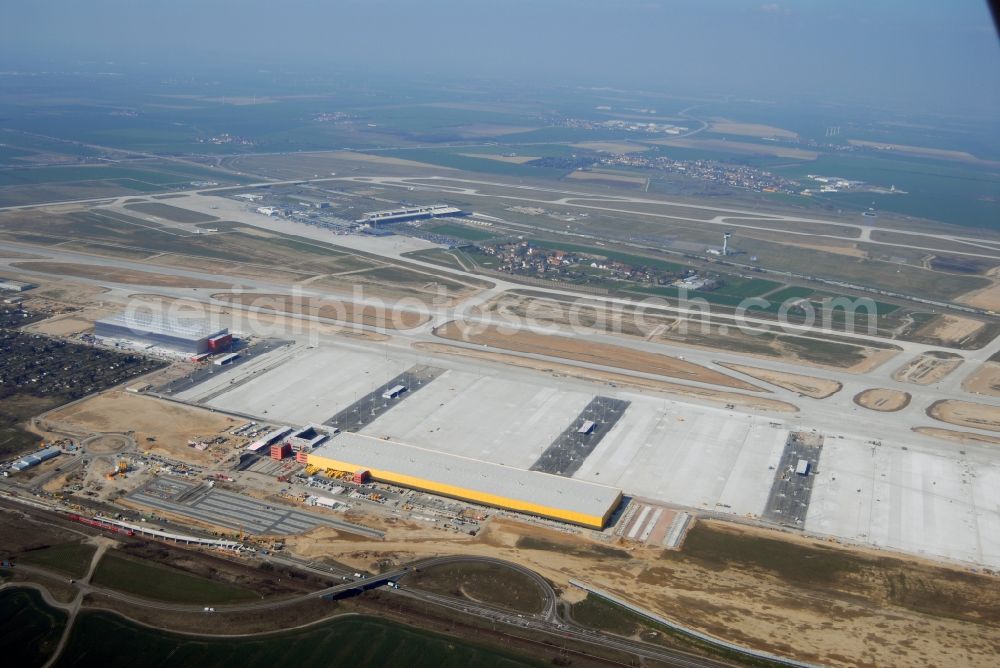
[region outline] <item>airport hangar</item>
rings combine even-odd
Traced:
[[[232,343],[232,337],[227,328],[213,328],[203,319],[186,319],[172,318],[153,313],[141,313],[121,312],[113,316],[95,321],[94,335],[101,338],[126,340],[184,353],[198,354],[227,351]]]
[[[529,471],[344,431],[308,454],[307,464],[322,470],[329,469],[352,472],[366,469],[372,478],[378,481],[480,504],[557,520],[599,530],[603,529],[623,498],[621,490],[604,485],[536,471]]]

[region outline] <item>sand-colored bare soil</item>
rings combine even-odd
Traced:
[[[999,164],[994,161],[984,160],[970,153],[962,151],[926,147],[859,140],[849,140],[849,144],[854,146],[878,149],[894,153],[936,158],[940,159],[994,165]]]
[[[145,293],[130,294],[130,299],[135,299],[155,310],[171,306],[180,310],[188,309],[192,312],[209,313],[233,317],[233,327],[239,331],[254,332],[269,336],[287,336],[315,332],[321,334],[331,334],[374,341],[386,341],[392,338],[384,334],[352,327],[305,320],[291,313],[248,311],[238,304],[233,304],[229,307],[192,300]]]
[[[994,431],[1000,431],[1000,406],[994,406],[956,400],[940,400],[928,407],[926,412],[930,417],[955,425]]]
[[[253,308],[343,321],[390,329],[411,329],[429,321],[429,315],[400,309],[387,308],[319,298],[274,294],[240,293],[216,293],[211,296],[219,300]]]
[[[930,427],[914,427],[913,431],[930,436],[953,441],[965,444],[970,443],[982,443],[994,445],[1000,445],[1000,437],[996,437],[972,432],[968,432]]]
[[[676,326],[660,330],[652,340],[658,339],[676,345],[727,353],[738,353],[747,357],[785,360],[799,365],[838,370],[854,374],[865,374],[887,362],[897,355],[898,350],[880,349],[844,344],[844,350],[857,354],[850,358],[840,354],[811,355],[800,347],[793,336],[753,336],[740,332],[738,328],[730,327],[724,332],[715,324],[711,325],[709,332],[702,333],[700,324],[678,318]],[[802,337],[802,345],[808,346],[808,339]],[[682,331],[686,323],[687,331]]]
[[[718,139],[693,139],[668,139],[649,142],[654,144],[684,148],[715,150],[721,150],[734,153],[765,155],[806,160],[815,160],[818,156],[818,152],[776,144],[767,145],[748,142],[729,141]]]
[[[572,147],[602,152],[617,153],[624,153],[643,152],[651,149],[648,145],[639,144],[627,142],[601,141],[593,141],[571,144]]]
[[[339,160],[343,160],[391,166],[416,167],[432,167],[443,170],[452,170],[453,168],[429,164],[400,158],[349,151],[335,151],[327,153],[307,154],[316,157],[326,156]]]
[[[475,158],[492,160],[512,164],[523,164],[539,158],[539,156],[508,155],[484,153],[462,153],[463,156]]]
[[[762,124],[738,122],[720,118],[712,121],[710,125],[710,131],[725,134],[761,137],[772,137],[786,139],[797,139],[799,135],[795,132],[773,126]]]
[[[716,324],[709,325],[691,321],[667,312],[653,309],[640,309],[580,300],[570,303],[507,292],[501,294],[484,304],[484,310],[493,311],[505,317],[522,318],[532,322],[590,328],[619,336],[644,338],[652,342],[668,342],[672,347],[677,345],[729,353],[737,352],[752,357],[787,360],[802,365],[836,369],[859,374],[867,373],[896,355],[896,351],[844,344],[844,350],[854,355],[831,353],[812,355],[798,346],[799,340],[786,337],[754,336],[729,325],[724,333]],[[808,345],[808,339],[801,339],[802,345]]]
[[[502,332],[497,326],[476,326],[466,327],[458,321],[452,321],[435,329],[434,334],[440,337],[525,353],[550,356],[559,358],[717,385],[737,389],[756,391],[765,391],[756,386],[699,365],[669,356],[635,350],[620,346],[555,335],[548,335],[527,331]]]
[[[211,439],[241,421],[216,412],[142,395],[120,391],[108,391],[46,414],[42,426],[48,429],[65,428],[74,433],[134,432],[134,439],[141,450],[205,465],[217,458],[209,451],[199,451],[187,445],[189,440]]]
[[[267,281],[272,283],[292,285],[314,275],[307,272],[280,269],[276,267],[264,267],[257,265],[181,255],[165,254],[155,258],[155,264],[164,267],[174,267],[212,274],[221,277],[244,278]],[[224,287],[232,288],[239,280],[233,280]]]
[[[873,388],[862,391],[853,398],[854,403],[868,409],[883,412],[893,412],[901,410],[909,404],[912,398],[910,394],[896,390],[884,388]]]
[[[956,344],[978,333],[985,325],[984,321],[948,314],[942,314],[914,331],[914,336],[924,338],[932,339],[942,342],[939,344],[947,346]]]
[[[1000,282],[996,282],[989,286],[965,293],[957,297],[955,301],[959,303],[974,307],[992,311],[1000,311]]]
[[[964,361],[960,356],[948,353],[924,353],[912,359],[895,371],[891,376],[894,380],[922,385],[930,385],[941,380],[957,368]]]
[[[288,539],[287,549],[310,559],[330,558],[357,568],[375,568],[383,559],[395,564],[448,553],[498,557],[529,567],[554,583],[564,601],[579,602],[585,593],[569,584],[571,577],[621,596],[649,610],[724,639],[826,665],[921,667],[936,665],[994,666],[1000,631],[992,621],[973,621],[971,606],[996,608],[995,580],[914,560],[886,559],[886,553],[851,551],[823,542],[784,533],[714,522],[699,522],[714,529],[709,537],[719,548],[712,559],[692,552],[687,541],[680,553],[604,540],[498,517],[489,521],[477,537],[461,536],[397,520],[388,520],[385,541],[340,541],[332,530],[322,529]],[[756,549],[763,543],[775,555],[794,550],[802,562],[823,561],[822,568],[794,570],[794,580],[778,569],[740,563],[746,539]],[[954,616],[918,613],[920,600],[906,601],[909,592],[937,591],[971,608]],[[827,564],[849,558],[847,571],[830,576]]]
[[[833,240],[828,242],[818,241],[812,243],[799,241],[792,237],[785,235],[762,233],[758,230],[741,233],[742,236],[776,242],[784,245],[858,258],[868,258],[868,252],[858,247],[856,243]]]
[[[962,385],[963,389],[968,392],[992,396],[1000,396],[1000,363],[996,362],[988,361],[983,364],[971,375],[966,378]]]
[[[32,324],[24,329],[28,331],[44,334],[51,336],[69,336],[86,331],[94,327],[94,320],[75,316],[77,315],[62,315]],[[109,316],[111,312],[110,308],[107,313]]]
[[[93,329],[94,321],[111,315],[120,310],[119,306],[108,303],[103,305],[97,304],[89,304],[83,299],[78,303],[83,307],[39,321],[27,326],[24,330],[54,336],[71,336]]]
[[[413,344],[413,348],[430,352],[486,360],[549,373],[557,377],[569,377],[643,390],[650,390],[689,399],[693,398],[723,405],[731,404],[745,409],[782,412],[797,412],[798,408],[792,404],[778,400],[718,390],[683,385],[611,372],[606,372],[555,362],[537,360],[507,353],[491,352],[443,344],[418,342]]]
[[[774,371],[761,368],[730,363],[718,362],[720,366],[745,374],[757,379],[815,399],[824,399],[841,390],[843,386],[840,382],[803,375]]]
[[[191,287],[222,288],[231,287],[230,283],[193,278],[184,276],[134,270],[129,270],[106,266],[57,262],[23,262],[12,265],[19,268],[56,275],[64,275],[117,283],[140,285],[150,285],[166,287]]]

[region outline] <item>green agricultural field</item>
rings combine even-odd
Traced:
[[[496,237],[495,233],[484,229],[480,229],[447,223],[424,229],[434,233],[472,241],[480,241]]]
[[[111,551],[102,557],[92,579],[95,584],[154,600],[182,603],[232,603],[259,599],[258,594],[248,589],[191,575],[179,570],[146,562],[141,562],[119,556]]]
[[[28,551],[18,555],[18,562],[61,572],[75,578],[82,578],[87,572],[96,549],[94,545],[76,542],[53,546],[37,550]]]
[[[488,668],[513,668],[521,666],[541,666],[545,664],[501,650],[496,650],[462,640],[406,627],[393,622],[362,616],[344,617],[296,631],[240,638],[210,638],[169,633],[133,624],[111,614],[87,611],[78,616],[67,645],[56,665],[60,667],[79,667],[99,665],[105,668],[131,668],[137,664],[154,668],[197,666],[201,668],[270,668],[274,666],[295,666],[299,668],[327,668],[331,666],[350,666],[358,668],[381,668],[385,666],[405,666],[409,668],[465,668],[469,666]]]
[[[44,167],[0,172],[0,186],[7,186],[49,183],[67,183],[116,180],[125,179],[159,187],[185,184],[190,180],[176,174],[171,174],[155,171],[124,167],[103,166]]]
[[[44,665],[56,648],[65,628],[67,618],[66,614],[45,604],[38,592],[32,589],[20,588],[0,591],[0,628],[4,629],[0,635],[0,655],[8,666],[26,668]]]

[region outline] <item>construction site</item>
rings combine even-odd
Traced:
[[[529,291],[499,275],[487,281],[456,272],[445,277],[423,259],[401,269],[385,258],[436,250],[433,243],[410,237],[344,236],[342,253],[294,276],[294,291],[276,268],[220,293],[207,268],[187,259],[156,280],[131,260],[101,278],[99,264],[72,249],[46,248],[54,260],[77,267],[72,279],[101,289],[85,310],[30,322],[37,336],[64,337],[96,357],[112,354],[157,361],[113,376],[116,382],[37,410],[26,427],[44,446],[0,462],[4,499],[23,498],[101,532],[216,550],[249,563],[272,556],[360,581],[365,573],[394,573],[410,560],[435,558],[444,549],[468,556],[523,562],[563,589],[559,595],[576,606],[589,595],[566,575],[655,610],[685,610],[684,596],[665,587],[692,534],[732,541],[725,528],[846,552],[934,560],[990,576],[1000,568],[1000,517],[993,497],[1000,480],[1000,462],[993,451],[1000,422],[989,400],[964,388],[989,369],[998,344],[958,352],[914,341],[797,330],[745,348],[728,312],[713,315],[713,329],[686,335],[681,310],[668,304],[647,308],[647,332],[628,320],[636,314],[620,299],[592,294],[583,299],[584,327],[560,310],[568,297],[559,286]],[[232,198],[192,194],[175,203],[203,209],[216,205],[260,234],[283,234],[295,222],[257,212]],[[333,271],[369,277],[377,295],[336,293],[336,309],[323,301]],[[391,307],[408,316],[390,324],[377,317],[383,295],[398,289]],[[723,577],[708,560],[687,572],[697,581]],[[432,211],[380,210],[371,225]],[[776,646],[748,621],[740,631],[771,650]],[[41,279],[32,293],[51,294],[64,279]],[[733,605],[720,578],[712,601]],[[23,279],[50,265],[22,263]],[[822,643],[821,624],[801,632]],[[746,602],[747,620],[767,612]],[[538,316],[526,325],[514,316]]]

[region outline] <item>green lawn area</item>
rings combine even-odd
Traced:
[[[485,229],[478,229],[450,223],[446,223],[427,228],[425,228],[434,233],[472,241],[479,241],[492,238],[496,236],[496,234]]]
[[[191,575],[179,570],[157,564],[141,562],[108,552],[102,558],[92,578],[92,583],[143,597],[163,601],[183,603],[230,603],[253,600],[260,597],[254,592],[244,588]]]
[[[80,578],[87,574],[91,560],[96,549],[94,545],[84,543],[74,542],[21,553],[18,557],[19,562],[61,572],[75,578]]]
[[[176,174],[124,167],[96,166],[74,167],[44,167],[4,172],[0,177],[0,185],[16,185],[50,183],[65,183],[91,181],[126,179],[157,186],[164,186],[170,184],[183,184],[191,180]]]
[[[742,298],[757,297],[762,295],[780,286],[781,283],[769,280],[756,278],[743,278],[735,276],[724,276],[725,285],[712,292],[719,294]]]
[[[0,654],[7,665],[25,668],[43,665],[57,646],[67,620],[66,614],[45,604],[39,593],[31,589],[8,589],[0,592],[0,627],[3,631],[0,635]]]
[[[409,668],[463,668],[470,666],[489,668],[514,668],[520,666],[542,666],[546,663],[502,650],[484,647],[469,639],[458,639],[407,627],[390,621],[361,616],[337,619],[296,631],[239,638],[212,638],[188,636],[143,627],[107,613],[86,611],[79,615],[66,648],[56,666],[98,666],[105,668],[131,668],[137,664],[150,667],[197,666],[201,668],[271,668],[275,666],[295,666],[299,668],[350,666],[358,668],[380,668],[384,666],[405,666]]]
[[[769,301],[781,303],[789,299],[794,299],[807,298],[815,293],[815,289],[799,286],[790,286],[770,294],[766,297]]]

